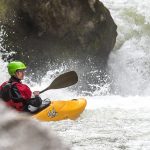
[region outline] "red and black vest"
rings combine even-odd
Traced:
[[[4,82],[0,87],[0,99],[1,97],[3,101],[6,102],[7,106],[13,107],[14,108],[19,111],[23,111],[24,107],[25,106],[27,101],[31,98],[31,95],[32,93],[30,89],[27,85],[23,84],[20,82],[12,82],[6,81],[8,82]],[[17,92],[16,96],[12,95],[12,89],[14,88],[14,86]]]

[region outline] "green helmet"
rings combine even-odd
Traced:
[[[7,67],[8,69],[8,71],[11,76],[15,75],[16,71],[20,69],[21,70],[22,69],[26,69],[26,68],[25,64],[19,61],[13,61],[9,63]]]

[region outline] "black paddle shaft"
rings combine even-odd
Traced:
[[[54,80],[48,87],[41,91],[40,90],[40,94],[48,90],[53,89],[58,89],[68,87],[78,82],[78,77],[75,71],[69,71],[71,72],[67,72],[63,74],[62,74],[55,79]]]

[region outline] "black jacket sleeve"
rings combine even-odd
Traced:
[[[11,98],[14,102],[18,103],[16,102],[23,102],[23,103],[27,100],[23,99],[23,98],[20,93],[16,86],[15,85],[11,87]]]
[[[31,98],[28,103],[28,104],[33,106],[36,107],[40,107],[42,103],[42,99],[38,96],[35,96],[35,98]]]
[[[16,102],[21,102],[25,104],[23,105],[31,105],[35,107],[40,107],[40,106],[42,103],[42,99],[38,96],[37,96],[34,98],[28,99],[30,100],[25,100],[21,95],[19,91],[16,86],[13,86],[11,89],[11,98],[14,102],[18,103]]]

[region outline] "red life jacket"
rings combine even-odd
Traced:
[[[7,81],[8,82],[4,82],[0,87],[0,96],[3,100],[4,101],[6,102],[7,106],[8,106],[12,107],[19,111],[23,111],[24,106],[26,101],[28,101],[31,97],[32,92],[31,92],[30,88],[26,85],[18,82],[13,82],[11,83]],[[22,101],[21,102],[17,102],[12,99],[11,93],[11,89],[13,86],[17,86],[16,87],[18,90],[20,98],[22,98]]]

